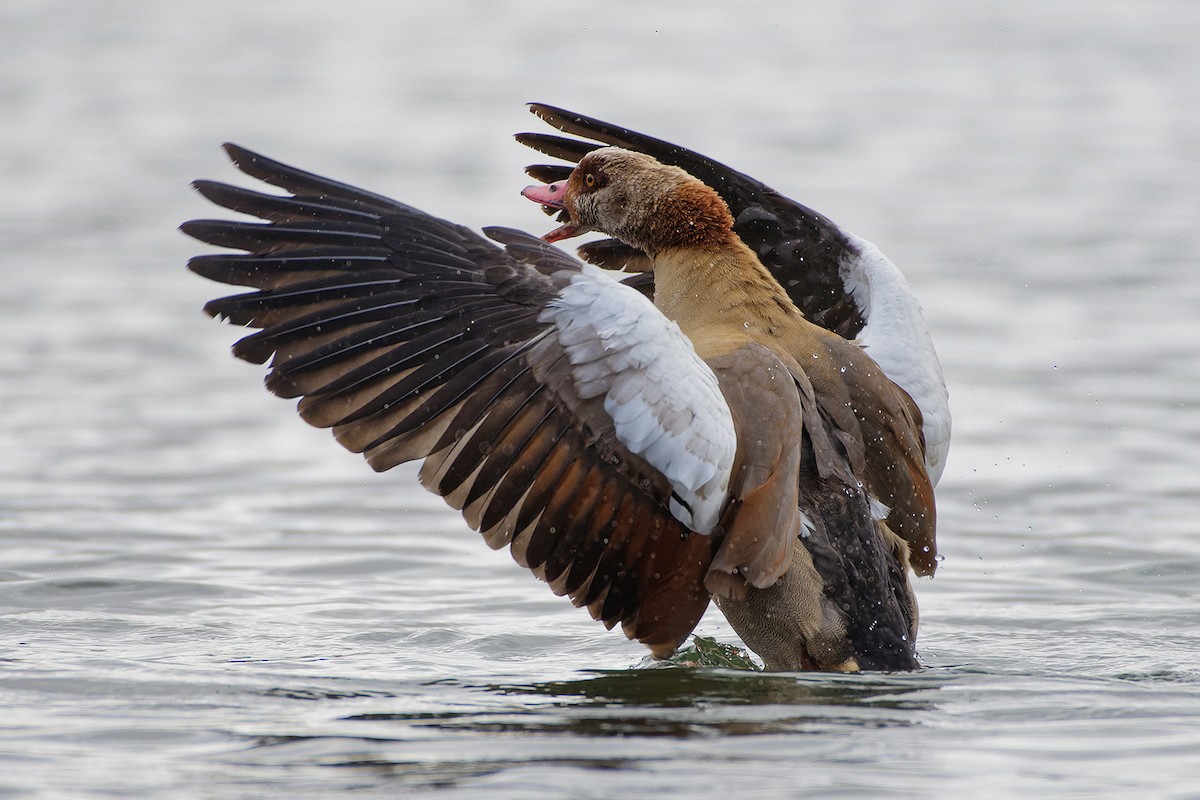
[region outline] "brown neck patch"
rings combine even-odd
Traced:
[[[733,219],[727,205],[711,188],[697,181],[691,180],[682,183],[657,199],[649,223],[646,243],[653,253],[674,248],[711,247],[727,243],[732,236]]]

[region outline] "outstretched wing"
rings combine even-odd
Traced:
[[[858,257],[856,247],[838,226],[819,213],[784,196],[759,181],[691,150],[600,120],[544,104],[530,104],[531,111],[556,129],[590,141],[537,133],[518,133],[519,142],[552,157],[576,163],[584,154],[607,144],[654,156],[658,161],[682,168],[718,192],[730,208],[735,220],[734,231],[759,257],[811,322],[853,340],[866,324],[838,271],[844,260]],[[602,266],[639,270],[646,269],[643,255],[629,246],[612,239],[586,244],[579,250],[586,259]],[[572,168],[558,165],[532,165],[526,171],[536,179],[547,182],[565,179]]]
[[[197,256],[188,267],[206,278],[255,290],[209,302],[206,312],[258,330],[233,345],[238,358],[271,365],[266,386],[280,397],[299,398],[300,415],[314,426],[331,428],[338,441],[380,470],[421,458],[420,482],[458,508],[493,548],[509,545],[514,558],[611,628],[617,623],[659,655],[669,653],[691,632],[710,600],[703,583],[721,536],[709,536],[726,503],[736,441],[729,412],[713,375],[681,333],[640,294],[529,235],[506,229],[488,229],[489,239],[409,206],[281,164],[230,144],[225,148],[241,171],[287,191],[282,197],[204,180],[194,186],[216,204],[267,222],[192,220],[181,229],[203,242],[243,252]]]

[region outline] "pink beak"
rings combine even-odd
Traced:
[[[566,181],[559,181],[549,184],[537,184],[528,186],[522,190],[521,194],[528,199],[549,208],[565,210],[565,197]],[[573,237],[582,234],[589,229],[585,226],[574,225],[568,222],[541,237],[545,242],[553,242]],[[562,214],[560,220],[567,216]]]
[[[530,200],[552,208],[560,209],[564,207],[563,199],[565,194],[566,181],[560,181],[550,184],[536,184],[525,187],[520,194]]]

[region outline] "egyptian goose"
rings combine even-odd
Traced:
[[[210,201],[268,222],[199,221],[184,223],[185,233],[210,244],[245,252],[196,256],[188,266],[203,277],[256,290],[208,302],[206,312],[259,330],[233,345],[237,357],[271,365],[266,386],[278,396],[296,398],[305,421],[331,429],[339,442],[380,470],[421,458],[420,482],[456,507],[493,548],[509,545],[514,559],[610,627],[617,623],[661,658],[688,636],[712,598],[768,669],[915,669],[916,606],[906,569],[928,574],[934,569],[934,510],[916,406],[858,346],[807,321],[755,255],[733,232],[729,209],[716,193],[686,173],[641,154],[608,147],[582,158],[562,187],[526,190],[537,202],[562,204],[569,234],[591,228],[619,236],[653,261],[656,301],[534,237],[511,229],[485,228],[488,238],[400,203],[225,145],[240,170],[290,193],[282,197],[203,180],[194,185]]]
[[[843,229],[819,213],[784,196],[759,181],[691,150],[629,129],[549,105],[533,103],[530,110],[553,127],[588,141],[538,133],[517,134],[520,142],[547,155],[573,162],[604,144],[648,154],[663,163],[678,166],[716,190],[734,215],[734,230],[785,289],[791,300],[811,321],[857,343],[869,352],[891,380],[906,390],[922,412],[928,471],[935,486],[943,472],[951,434],[951,418],[943,373],[918,300],[904,276],[874,244]],[[643,253],[616,239],[587,243],[578,249],[584,260],[607,268],[631,270],[649,269]],[[566,178],[572,167],[553,165],[534,165],[526,168],[530,175],[553,186]]]

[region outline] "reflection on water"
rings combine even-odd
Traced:
[[[766,675],[707,669],[674,668],[647,670],[603,671],[570,680],[526,684],[458,685],[507,697],[511,703],[502,709],[405,713],[377,713],[347,718],[362,721],[391,722],[438,729],[487,733],[566,733],[579,736],[668,736],[679,737],[781,733],[836,726],[914,725],[912,712],[933,709],[929,698],[914,696],[937,686],[932,678],[890,680],[876,676],[814,676]]]
[[[785,704],[850,706],[873,703],[934,687],[940,679],[932,676],[933,671],[911,675],[851,675],[759,674],[728,670],[670,668],[641,670],[599,671],[586,678],[524,685],[503,684],[487,686],[486,690],[508,695],[523,695],[576,699],[576,704],[592,705],[607,704],[664,708],[688,707],[703,703],[713,703],[732,706]]]
[[[386,778],[394,788],[460,787],[465,791],[482,791],[479,781],[486,776],[506,776],[500,783],[547,769],[630,773],[616,782],[636,793],[636,775],[653,785],[666,778],[657,774],[683,754],[756,772],[774,782],[774,767],[754,767],[787,741],[786,753],[855,760],[855,732],[916,730],[933,719],[940,689],[956,680],[947,670],[931,670],[909,675],[767,675],[728,670],[677,668],[601,670],[543,682],[442,679],[398,686],[393,694],[313,689],[286,696],[323,703],[327,715],[315,731],[285,735],[274,733],[249,736],[240,750],[220,757],[223,763],[242,768],[300,770],[317,781],[330,779],[315,770],[337,769]],[[338,715],[346,705],[371,709]],[[800,748],[798,735],[811,744]]]

